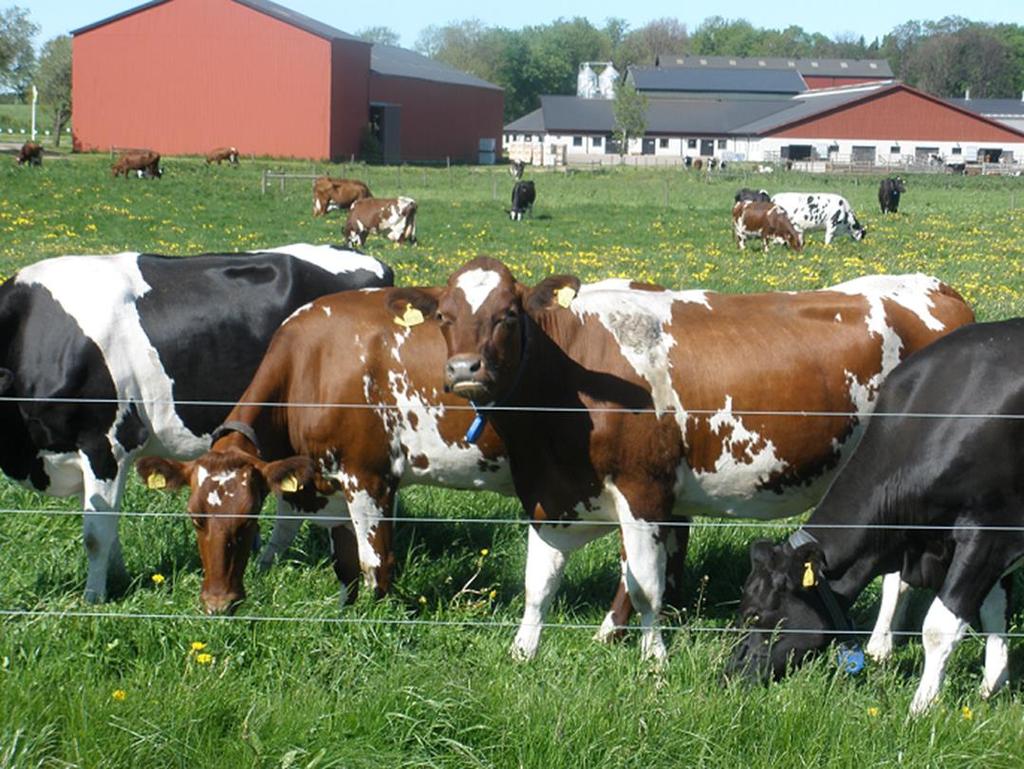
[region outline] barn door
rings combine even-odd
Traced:
[[[370,111],[370,120],[371,130],[379,142],[382,155],[382,161],[387,164],[401,163],[401,106],[396,104],[372,103]]]

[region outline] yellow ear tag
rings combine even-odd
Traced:
[[[564,286],[557,290],[555,295],[557,303],[564,308],[569,308],[571,301],[576,297],[576,291],[570,286]]]
[[[410,304],[407,304],[406,310],[403,316],[394,318],[394,322],[399,325],[408,328],[424,323],[424,316],[421,311]]]
[[[809,588],[817,585],[817,578],[812,565],[810,562],[805,562],[805,571],[803,575],[802,584],[804,588]]]
[[[289,493],[296,493],[300,488],[297,477],[293,474],[290,474],[281,481],[280,487],[282,492]]]
[[[147,487],[151,490],[158,490],[166,488],[167,482],[165,476],[160,473],[151,473],[147,479]]]

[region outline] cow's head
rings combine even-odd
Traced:
[[[531,289],[518,283],[505,265],[495,259],[480,257],[469,262],[453,274],[438,297],[416,289],[402,289],[394,292],[390,301],[391,308],[399,318],[411,309],[426,315],[436,315],[446,342],[449,356],[445,368],[445,390],[482,405],[499,400],[511,390],[518,376],[526,347],[529,318],[566,303],[579,290],[580,282],[575,276],[552,276]]]
[[[204,575],[200,597],[207,614],[232,612],[245,597],[243,575],[258,532],[258,515],[268,493],[296,492],[313,479],[313,463],[306,457],[295,457],[273,462],[264,462],[245,452],[235,449],[211,451],[193,461],[185,462],[157,457],[146,457],[137,462],[137,471],[149,488],[172,490],[188,485],[190,489],[188,511],[195,529]]]
[[[727,668],[729,673],[765,680],[778,679],[828,645],[835,637],[835,622],[822,600],[818,586],[822,579],[823,555],[818,543],[808,543],[794,549],[787,543],[776,545],[766,540],[758,540],[751,544],[751,572],[745,583],[739,609],[739,618],[748,631],[734,651]]]
[[[893,188],[894,192],[898,194],[906,192],[905,181],[900,177],[896,177],[892,179]]]

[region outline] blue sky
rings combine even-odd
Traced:
[[[831,37],[846,32],[869,39],[882,36],[896,25],[911,19],[935,19],[959,13],[977,21],[1024,23],[1024,3],[1019,0],[975,0],[968,4],[951,0],[931,0],[824,2],[820,0],[788,0],[782,3],[740,3],[709,0],[703,3],[682,3],[677,0],[647,0],[636,5],[608,0],[571,0],[555,3],[545,0],[526,0],[478,5],[452,0],[392,0],[388,3],[341,3],[336,0],[278,0],[281,4],[350,33],[374,25],[388,26],[400,34],[402,46],[412,47],[423,27],[476,17],[487,24],[514,28],[549,22],[559,17],[585,16],[599,27],[608,16],[624,17],[635,28],[654,18],[669,16],[680,19],[693,30],[706,16],[743,17],[757,26],[777,28],[797,24],[812,32],[821,32]],[[71,0],[0,0],[0,6],[19,5],[28,8],[34,21],[42,27],[38,43],[135,6],[143,0],[91,0],[82,3]]]

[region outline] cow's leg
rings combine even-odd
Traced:
[[[866,651],[871,658],[879,662],[885,660],[891,655],[893,647],[893,627],[899,623],[906,607],[905,599],[909,585],[902,578],[900,572],[894,572],[883,576],[879,613],[874,628],[866,647]]]
[[[351,518],[357,545],[358,559],[362,571],[364,584],[380,598],[390,590],[393,561],[391,546],[392,523],[390,519],[393,493],[387,492],[379,497],[375,497],[363,490],[346,491],[349,514]]]
[[[835,228],[830,221],[826,225],[824,241],[825,245],[830,245],[834,237],[835,233]]]
[[[339,608],[343,608],[348,603],[354,602],[358,596],[360,571],[359,550],[357,540],[351,523],[334,526],[331,530],[331,546],[333,567],[339,582]]]
[[[910,715],[918,715],[926,711],[936,698],[943,682],[946,662],[956,645],[962,637],[967,626],[966,620],[955,615],[938,596],[933,602],[925,618],[922,630],[922,636],[925,655],[924,671],[910,707]]]
[[[125,574],[125,568],[118,535],[118,520],[125,479],[122,465],[118,466],[114,479],[103,479],[97,478],[87,457],[83,454],[81,460],[83,481],[82,492],[83,516],[83,539],[88,561],[85,600],[90,603],[102,603],[107,599],[108,579],[112,567],[115,574]]]
[[[1010,577],[1002,580],[994,586],[982,604],[979,614],[982,631],[987,634],[983,681],[979,692],[983,699],[988,699],[1006,684],[1009,676],[1008,661],[1008,645],[1005,635],[1007,627],[1007,615],[1009,604]]]
[[[277,503],[277,510],[271,535],[269,541],[260,554],[258,562],[259,569],[264,572],[270,569],[275,561],[283,557],[294,541],[303,521],[312,514],[297,507],[282,496],[278,496]],[[337,516],[347,518],[347,508],[336,494],[329,499],[327,509],[331,508],[332,504],[340,504],[342,512]],[[330,523],[331,527],[337,523]]]
[[[545,616],[561,581],[568,555],[588,542],[609,531],[607,526],[592,526],[573,524],[558,528],[541,524],[535,524],[529,528],[527,558],[525,578],[525,603],[523,616],[511,649],[512,657],[522,660],[532,659],[536,653]]]

